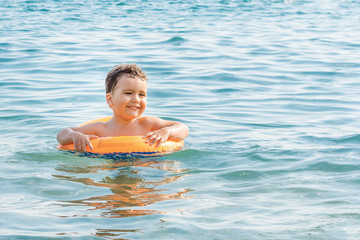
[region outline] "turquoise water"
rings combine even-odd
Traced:
[[[360,0],[286,0],[282,1],[250,0],[111,1],[103,0],[78,1],[32,0],[5,0],[0,3],[0,123],[2,127],[0,142],[1,159],[0,178],[0,239],[294,239],[360,239],[360,107],[360,31]],[[112,114],[105,102],[104,81],[106,74],[113,66],[123,62],[137,62],[149,75],[149,96],[146,114],[184,122],[192,130],[183,151],[163,157],[117,161],[72,156],[55,150],[58,129]]]

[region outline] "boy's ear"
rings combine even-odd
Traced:
[[[106,96],[106,100],[109,107],[112,108],[113,104],[112,97],[111,93],[107,93]]]

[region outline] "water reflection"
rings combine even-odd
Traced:
[[[128,233],[133,233],[139,231],[137,230],[126,230],[108,229],[97,229],[97,233],[95,235],[100,237],[102,238],[109,239],[124,240],[128,240],[125,238],[118,238],[119,236],[124,235]],[[114,238],[115,237],[117,238]]]
[[[175,189],[163,189],[159,187],[174,182],[185,176],[185,171],[179,167],[179,162],[170,160],[138,159],[136,160],[121,162],[102,162],[102,164],[90,166],[66,165],[59,166],[56,170],[67,174],[62,174],[52,175],[58,179],[77,182],[87,185],[98,187],[107,188],[112,191],[108,194],[68,201],[63,201],[63,206],[87,206],[89,211],[95,211],[92,215],[110,218],[119,218],[148,215],[162,213],[162,211],[153,209],[136,209],[139,207],[147,206],[160,201],[180,199],[188,198],[184,194],[188,193],[190,189]],[[70,217],[80,217],[77,214]],[[89,216],[86,214],[81,214],[81,216]]]

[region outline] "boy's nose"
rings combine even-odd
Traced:
[[[135,102],[139,102],[140,99],[138,95],[134,94],[132,100]]]

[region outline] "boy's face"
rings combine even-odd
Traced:
[[[112,109],[115,116],[127,121],[131,120],[140,116],[145,110],[147,102],[147,82],[137,77],[134,78],[127,74],[125,74],[119,79],[112,92],[107,94],[106,97],[108,104]]]

